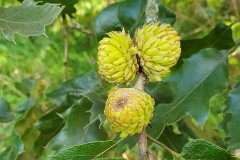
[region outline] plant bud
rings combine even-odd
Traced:
[[[181,38],[178,35],[177,31],[168,24],[162,24],[160,27],[158,22],[154,24],[147,24],[143,25],[143,27],[138,29],[136,35],[136,39],[135,39],[138,50],[138,54],[140,59],[140,64],[144,73],[148,76],[150,82],[159,81],[161,81],[163,76],[164,76],[170,72],[169,68],[175,65],[176,64],[181,52],[180,43]]]
[[[114,89],[109,92],[108,97],[105,108],[104,113],[111,126],[113,130],[117,132],[121,132],[120,136],[121,138],[125,138],[126,136],[141,132],[143,128],[147,126],[153,115],[153,109],[155,101],[154,100],[151,96],[144,92],[144,91],[132,88],[120,88],[118,89]]]
[[[97,61],[99,69],[98,72],[101,77],[107,81],[111,83],[117,83],[119,84],[133,81],[135,77],[138,72],[139,66],[138,68],[136,53],[137,55],[137,50],[134,46],[132,41],[129,35],[125,33],[124,28],[122,32],[117,32],[115,31],[108,33],[108,37],[103,38],[99,43],[98,52],[98,59]]]

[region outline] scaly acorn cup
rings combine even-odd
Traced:
[[[121,138],[125,138],[126,136],[141,132],[143,128],[147,126],[153,115],[153,109],[155,102],[153,98],[142,90],[131,88],[120,88],[116,89],[116,88],[110,91],[108,95],[108,99],[107,99],[105,108],[104,113],[111,126],[113,130],[117,132],[121,132],[120,136]]]
[[[148,76],[150,82],[159,81],[161,81],[163,76],[164,76],[170,72],[169,68],[175,65],[176,64],[181,52],[180,43],[181,38],[178,35],[177,31],[168,24],[162,24],[160,27],[158,22],[154,24],[144,24],[143,27],[138,29],[136,33],[135,40],[138,49],[138,53],[140,60],[140,64],[144,73]]]
[[[108,33],[108,37],[103,38],[99,43],[98,52],[98,59],[97,61],[99,69],[98,72],[101,77],[107,81],[111,83],[115,83],[114,82],[119,84],[133,81],[135,77],[138,72],[139,67],[137,63],[137,59],[136,54],[137,54],[137,50],[134,46],[129,34],[125,33],[125,31],[123,28],[122,32],[118,32],[114,31]]]

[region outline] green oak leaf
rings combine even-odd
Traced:
[[[235,44],[234,40],[233,42],[231,26],[227,26],[224,24],[219,24],[215,26],[215,27],[209,34],[204,37],[200,39],[196,39],[182,40],[181,43],[181,48],[182,50],[181,57],[186,58],[186,57],[190,57],[190,55],[197,52],[202,49],[207,48],[215,48],[219,50],[226,50],[232,48]]]
[[[117,31],[122,29],[120,28],[124,28],[130,32],[131,36],[133,36],[136,29],[144,24],[145,20],[145,16],[146,0],[137,0],[139,1],[131,0],[125,0],[111,5],[106,8],[100,13],[96,19],[94,29],[97,36],[98,40],[101,40],[106,34],[107,33],[114,30]],[[167,23],[172,24],[176,21],[176,16],[173,11],[165,6],[161,5],[159,7],[158,19],[160,23]]]
[[[61,13],[63,14],[67,14],[71,16],[72,16],[72,14],[76,12],[76,8],[73,6],[78,2],[80,1],[78,0],[68,0],[70,1],[62,0],[34,0],[37,1],[39,4],[46,3],[59,4],[64,7]],[[17,1],[23,2],[23,0],[19,0]]]
[[[39,104],[35,104],[37,105],[33,106],[27,110],[24,116],[18,121],[16,123],[14,127],[15,130],[19,135],[23,142],[24,146],[24,152],[22,153],[18,156],[18,160],[31,159],[35,159],[35,157],[39,157],[42,153],[43,152],[43,148],[37,152],[35,152],[35,142],[39,136],[40,135],[40,131],[35,127],[35,123],[39,117],[40,117],[44,114],[42,109],[40,105]]]
[[[95,21],[94,25],[94,29],[95,33],[97,36],[98,40],[100,40],[107,35],[105,34],[107,33],[114,30],[121,30],[121,26],[117,16],[119,3],[114,3],[106,8],[101,12],[98,15]]]
[[[52,156],[52,160],[65,160],[69,159],[80,160],[90,160],[94,159],[98,157],[103,157],[103,154],[107,152],[110,149],[115,146],[115,143],[112,141],[97,141],[99,142],[88,143],[80,145],[79,145],[69,148],[66,149],[57,153],[56,155]]]
[[[14,34],[17,33],[25,37],[32,36],[46,35],[45,34],[45,26],[51,24],[61,12],[62,10],[58,5],[54,4],[47,3],[41,6],[32,0],[26,0],[19,6],[11,6],[7,8],[1,7],[0,5],[0,28],[3,32],[4,37],[8,40],[10,41],[14,41]]]
[[[148,0],[137,0],[139,1],[131,0],[126,0],[119,4],[118,11],[118,18],[120,22],[120,23],[124,28],[130,32],[132,36],[133,36],[136,29],[144,24],[146,20],[145,16],[145,12],[147,1]],[[175,22],[176,18],[176,16],[173,11],[165,6],[161,5],[159,7],[158,17],[158,21],[161,23],[167,23],[172,24]]]
[[[0,99],[0,122],[9,122],[13,120],[14,119],[14,115],[9,106],[9,105],[5,99],[1,98]]]
[[[64,112],[62,114],[58,114],[65,120],[65,125],[59,133],[49,142],[48,147],[53,149],[56,150],[61,150],[77,145],[82,144],[86,142],[98,140],[102,140],[107,139],[107,136],[105,132],[101,129],[99,129],[99,122],[95,124],[90,122],[90,117],[91,113],[89,111],[91,108],[93,104],[88,98],[83,98],[74,104]]]
[[[35,142],[35,149],[37,152],[41,151],[43,147],[45,147],[52,138],[59,133],[64,126],[65,124],[64,120],[60,117],[58,113],[61,113],[65,111],[70,106],[61,106],[63,107],[58,107],[52,110],[48,113],[47,113],[37,120],[35,124],[36,128],[40,131],[40,135],[38,137]]]
[[[19,155],[24,151],[24,146],[22,141],[19,135],[15,132],[14,131],[11,137],[12,139],[12,145],[8,146],[0,155],[0,160],[16,160]]]
[[[228,76],[227,56],[225,52],[221,52],[215,49],[204,49],[193,55],[189,58],[184,60],[183,65],[177,70],[172,73],[165,81],[170,87],[172,91],[174,98],[173,102],[168,104],[159,104],[155,107],[153,119],[151,120],[152,128],[147,129],[152,136],[157,137],[160,135],[166,125],[174,123],[186,115],[191,115],[196,121],[199,125],[203,125],[206,120],[208,116],[209,106],[210,99],[215,95],[221,93],[225,88],[227,86]]]
[[[227,134],[226,135],[225,142],[226,140],[229,145],[230,149],[235,150],[240,148],[240,131],[239,129],[240,123],[240,84],[239,82],[231,91],[228,96],[228,104],[226,109],[224,113],[224,129],[225,129]]]
[[[41,146],[45,146],[52,138],[51,147],[52,148],[57,150],[61,148],[64,142],[67,138],[66,136],[62,138],[63,143],[57,144],[53,137],[59,137],[63,133],[68,132],[62,127],[69,127],[67,123],[68,121],[64,119],[65,112],[70,109],[71,111],[74,105],[80,106],[84,108],[79,102],[85,99],[84,101],[89,101],[88,106],[87,113],[83,112],[78,112],[68,116],[74,118],[77,124],[78,120],[78,116],[85,118],[85,124],[83,121],[78,123],[84,123],[80,128],[72,126],[71,125],[72,129],[76,129],[76,134],[78,129],[84,137],[82,142],[87,142],[106,139],[106,134],[102,127],[99,127],[104,120],[102,117],[104,105],[105,105],[106,94],[104,90],[100,89],[101,85],[97,73],[92,71],[82,75],[78,76],[63,83],[53,91],[47,94],[48,97],[56,107],[54,109],[47,113],[38,120],[35,125],[41,133],[35,144],[35,148],[41,148]],[[69,146],[74,145],[73,143],[69,143]],[[74,135],[72,136],[78,136]]]
[[[209,142],[205,140],[199,139],[197,139],[189,142],[185,145],[181,154],[183,158],[190,160],[190,159],[193,160],[233,160],[237,159],[235,158],[230,154],[223,149],[216,145]]]
[[[90,99],[93,103],[93,105],[90,111],[92,113],[91,116],[91,121],[97,117],[102,115],[105,113],[103,113],[107,96],[106,92],[103,92],[102,88],[100,88],[93,91],[89,93],[85,95],[87,96],[86,97]],[[103,121],[100,118],[101,122]]]
[[[124,1],[121,3],[120,4],[118,8],[118,18],[120,22],[120,23],[127,31],[128,29],[130,33],[134,33],[132,32],[135,31],[136,27],[137,27],[144,24],[145,20],[145,16],[146,0],[137,0],[139,1],[131,0],[127,0],[129,1]]]
[[[100,85],[100,82],[97,74],[95,71],[91,71],[87,73],[86,74],[75,77],[61,84],[58,88],[51,92],[47,94],[47,96],[54,104],[58,106],[62,106],[66,104],[67,100],[67,98],[71,98],[74,97],[75,101],[78,96],[79,98],[79,99],[83,96],[84,96],[93,91]]]
[[[62,4],[60,5],[64,7],[62,13],[63,14],[67,14],[71,16],[72,16],[73,13],[76,13],[76,8],[73,6],[78,2],[80,1],[78,0],[37,0],[35,1],[47,3],[58,4]]]
[[[59,115],[65,112],[68,109],[80,100],[83,96],[75,95],[77,96],[72,95],[71,96],[67,96],[66,101],[60,106],[58,106],[53,109],[44,115],[36,121],[35,125],[37,129],[41,132],[38,138],[35,143],[35,150],[37,151],[42,149],[42,147],[45,147],[49,141],[61,131],[61,130],[65,125],[66,124],[64,120],[64,119]]]
[[[168,147],[174,151],[178,153],[180,153],[181,152],[183,147],[188,141],[188,137],[186,135],[182,134],[177,134],[173,132],[173,128],[170,126],[166,126],[164,130],[160,137],[159,136],[158,141],[162,142],[163,143]]]
[[[173,101],[172,92],[167,84],[168,83],[160,82],[153,82],[155,83],[150,83],[146,86],[145,91],[149,94],[154,98],[156,104],[165,103],[171,103]]]

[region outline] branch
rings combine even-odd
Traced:
[[[141,160],[145,160],[149,159],[150,155],[150,152],[148,151],[147,138],[146,130],[144,127],[143,129],[138,135],[138,139],[139,155],[139,159]],[[147,84],[148,80],[147,76],[142,72],[140,70],[140,73],[137,81],[135,85],[134,84],[134,88],[142,90],[144,90],[144,88]]]
[[[148,0],[147,2],[145,14],[146,14],[146,23],[151,24],[152,24],[158,21],[158,10],[159,12],[157,1],[155,0]]]
[[[63,61],[64,69],[64,73],[63,80],[65,81],[67,80],[68,70],[68,44],[69,46],[68,41],[68,25],[67,21],[66,16],[65,14],[62,15],[63,23],[63,29],[64,27],[63,31],[64,45],[64,57]]]
[[[147,142],[147,136],[145,128],[143,128],[143,129],[138,135],[138,139],[139,155],[139,159],[141,160],[145,160],[149,159],[149,154]]]
[[[144,160],[153,159],[151,160],[158,159],[148,151],[147,138],[147,136],[145,126],[142,131],[138,134],[138,138],[139,154],[139,158],[140,160]],[[156,22],[157,22],[158,16],[158,5],[156,0],[148,0],[147,3],[145,12],[146,14],[146,23],[152,24]],[[144,90],[144,88],[147,84],[148,80],[147,76],[140,70],[140,73],[137,81],[134,87],[134,88],[142,90]]]
[[[134,88],[142,90],[144,90],[144,88],[147,84],[148,83],[148,79],[146,75],[145,74],[145,73],[141,72],[143,71],[140,71],[138,79],[135,85],[134,84]]]
[[[12,83],[10,78],[4,75],[1,75],[0,73],[0,79],[1,85],[6,85],[8,88],[9,89],[13,92],[18,96],[22,98],[27,98],[27,96],[25,95],[13,85],[12,84],[14,83]]]
[[[82,33],[86,34],[90,36],[95,36],[95,34],[89,30],[82,28],[80,24],[78,23],[77,22],[75,19],[72,19],[73,26],[70,27],[73,29],[75,29]]]

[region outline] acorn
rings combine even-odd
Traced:
[[[133,135],[136,133],[140,133],[144,127],[146,127],[153,116],[153,110],[155,102],[153,98],[149,95],[143,91],[138,89],[132,88],[116,88],[114,89],[113,89],[109,92],[108,97],[104,111],[105,116],[107,120],[110,124],[113,130],[117,132],[121,132],[120,137],[124,138],[129,135]]]
[[[135,42],[137,46],[139,59],[140,59],[140,66],[141,66],[144,73],[148,76],[149,80],[149,82],[159,81],[163,80],[161,79],[170,72],[170,68],[176,64],[181,52],[180,43],[181,38],[178,36],[178,32],[168,24],[163,24],[159,26],[159,22],[154,24],[144,24],[143,27],[138,29],[136,33],[135,40]]]
[[[120,84],[133,81],[138,72],[139,68],[136,55],[137,54],[137,50],[134,46],[132,39],[131,39],[129,34],[126,33],[124,29],[123,28],[122,32],[113,31],[108,33],[108,37],[103,38],[99,43],[98,52],[98,57],[97,61],[99,69],[98,70],[99,75],[108,82],[111,83],[115,83]]]

